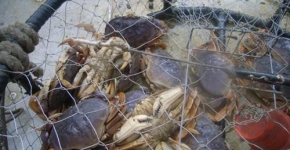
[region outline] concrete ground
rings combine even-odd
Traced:
[[[37,66],[44,69],[44,75],[39,82],[44,82],[53,77],[55,73],[54,69],[56,61],[63,47],[58,47],[59,43],[66,38],[71,37],[84,37],[88,39],[92,38],[91,34],[74,26],[80,23],[92,23],[98,32],[103,32],[105,24],[104,22],[109,20],[116,15],[124,15],[130,13],[134,13],[137,15],[145,15],[150,12],[161,9],[160,1],[155,0],[155,6],[154,10],[148,10],[147,0],[73,0],[64,4],[55,14],[42,28],[39,32],[40,42],[35,51],[29,55],[31,60],[37,64]],[[39,127],[44,123],[29,109],[28,104],[29,96],[24,94],[24,91],[16,84],[9,83],[6,92],[6,106],[7,110],[12,110],[21,107],[25,109],[22,115],[14,121],[7,124],[9,132],[8,140],[10,149],[39,149],[40,145],[39,132],[34,130],[33,127]],[[263,18],[267,18],[276,8],[276,1],[266,0],[257,1],[255,0],[211,0],[189,1],[184,1],[179,2],[179,5],[187,6],[192,5],[197,6],[201,6],[205,5],[210,6],[221,7],[242,12]],[[16,22],[25,22],[29,17],[44,1],[30,0],[0,0],[0,28],[7,26]],[[170,53],[177,57],[182,57],[179,51],[173,51],[179,49],[186,50],[186,43],[189,36],[190,24],[175,27],[169,34],[170,38],[165,39],[174,44],[169,48]],[[241,140],[234,135],[229,141],[230,145],[236,147],[233,149],[247,149],[240,145]],[[197,31],[198,39],[195,37],[196,40],[194,46],[196,46],[208,39],[208,34],[206,35],[201,31]]]

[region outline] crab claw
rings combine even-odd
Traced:
[[[138,116],[131,117],[127,120],[121,128],[119,132],[118,132],[114,135],[114,139],[123,141],[122,140],[127,138],[133,134],[135,130],[136,131],[140,131],[147,128],[152,126],[152,123],[148,122],[153,119],[152,117],[145,115],[136,115]]]
[[[122,70],[128,65],[131,58],[131,53],[129,52],[124,52],[123,54],[123,58],[124,62],[120,68],[120,70]]]
[[[66,43],[71,47],[77,51],[81,53],[85,52],[84,51],[84,48],[83,48],[79,45],[77,43],[74,39],[70,38],[69,38],[65,40],[60,43],[59,46],[60,46]]]
[[[122,39],[118,37],[114,37],[110,38],[107,42],[102,45],[105,46],[115,46],[120,48],[124,51],[128,51],[130,49],[130,45],[125,41]]]
[[[155,101],[153,105],[153,116],[155,116],[157,115],[159,119],[163,114],[169,107],[173,107],[175,106],[174,104],[177,99],[184,93],[183,88],[180,86],[179,86],[166,91],[160,94]]]

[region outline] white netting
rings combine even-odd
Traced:
[[[66,149],[79,149],[93,147],[97,149],[114,149],[124,145],[125,141],[102,139],[108,129],[99,121],[91,122],[96,118],[105,122],[109,110],[108,105],[110,98],[111,108],[115,108],[118,113],[117,117],[125,118],[112,123],[105,123],[110,127],[114,124],[128,125],[127,131],[118,132],[118,137],[127,134],[131,138],[139,137],[131,142],[131,147],[138,142],[147,149],[154,149],[159,142],[167,142],[173,150],[178,148],[185,149],[184,143],[192,149],[250,149],[250,145],[255,145],[262,149],[272,146],[272,149],[283,149],[290,148],[290,126],[288,98],[288,86],[277,84],[265,84],[241,78],[254,79],[258,78],[268,80],[266,74],[273,74],[278,78],[285,78],[288,85],[289,57],[289,40],[277,36],[276,28],[280,30],[279,36],[289,30],[289,17],[288,8],[277,11],[286,1],[278,1],[266,0],[262,1],[246,0],[178,0],[169,7],[163,11],[163,1],[133,0],[71,0],[64,3],[45,24],[39,32],[40,41],[35,50],[30,56],[31,60],[44,70],[44,76],[36,80],[44,84],[53,79],[55,85],[59,82],[60,77],[55,70],[58,59],[63,51],[69,48],[68,44],[58,45],[67,38],[78,38],[93,41],[105,34],[105,27],[109,21],[119,16],[142,16],[163,36],[156,41],[166,44],[166,49],[154,53],[162,56],[153,57],[150,50],[137,52],[131,48],[132,62],[138,64],[144,61],[145,57],[149,57],[149,61],[157,68],[146,75],[156,79],[155,82],[164,82],[172,87],[171,81],[182,85],[181,94],[177,99],[181,101],[179,105],[173,102],[160,118],[152,114],[154,101],[141,103],[136,106],[146,110],[135,111],[132,116],[144,115],[148,117],[140,116],[133,119],[147,125],[145,129],[134,129],[131,134],[129,130],[133,128],[133,121],[125,124],[126,120],[131,120],[129,115],[123,113],[122,101],[113,102],[115,99],[101,93],[95,94],[99,102],[85,103],[76,105],[79,99],[77,94],[67,90],[64,86],[49,88],[47,92],[60,91],[54,98],[58,100],[55,105],[45,103],[50,113],[43,116],[44,121],[29,107],[30,95],[25,94],[25,90],[15,83],[9,83],[6,89],[5,108],[7,112],[20,108],[24,109],[22,114],[7,124],[7,135],[0,135],[8,139],[9,149],[40,149],[42,144],[39,128],[48,123],[56,123],[52,127],[57,133],[46,134],[41,137],[48,137],[51,145],[60,144],[67,145]],[[97,74],[104,74],[104,70],[110,67],[114,69],[110,77],[103,80],[92,77],[93,83],[83,83],[80,87],[89,84],[97,85],[96,90],[100,91],[108,87],[122,78],[126,78],[129,82],[121,87],[131,84],[135,88],[143,88],[136,93],[135,97],[127,93],[126,98],[136,99],[144,94],[153,99],[168,88],[157,86],[152,92],[152,87],[147,84],[142,74],[148,70],[138,70],[133,73],[125,69],[121,71],[120,64],[123,52],[116,61],[105,59],[101,61],[108,61],[109,66],[95,66]],[[168,27],[166,31],[146,15],[158,11],[162,12],[171,9],[173,13],[165,12],[170,18],[160,17]],[[129,32],[135,32],[140,36],[154,30],[146,29],[144,33],[138,33],[148,26],[133,21],[126,29],[132,27],[135,22],[138,26]],[[48,117],[58,112],[66,114],[52,121],[48,121]],[[70,63],[69,67],[85,67],[74,58]],[[65,98],[71,98],[65,107],[73,106],[67,110],[60,101]],[[193,94],[196,90],[198,98],[188,99],[187,92]],[[274,125],[276,131],[262,123],[266,120]],[[124,22],[119,22],[111,26],[127,31],[121,28]],[[264,73],[260,78],[249,72]],[[170,102],[162,101],[160,105],[165,108]],[[260,138],[250,133],[258,133],[265,132]],[[257,124],[241,125],[245,122],[258,122]],[[183,139],[177,135],[181,133],[188,133]],[[155,39],[143,40],[147,45]],[[132,109],[132,100],[125,104]],[[205,50],[214,50],[219,52],[206,53]],[[263,23],[267,24],[269,30],[265,30]],[[149,3],[153,3],[153,9],[149,9]],[[143,60],[139,60],[138,54],[142,54]],[[179,63],[176,69],[174,65],[168,63]],[[52,105],[58,110],[49,110]],[[170,99],[175,96],[169,96],[164,99]],[[152,52],[157,47],[151,46]],[[80,84],[85,79],[80,77]],[[69,130],[75,134],[68,135]],[[131,37],[133,41],[139,37]],[[168,57],[174,59],[165,59],[164,55]],[[240,70],[247,72],[243,75]],[[46,107],[39,110],[44,112]],[[117,96],[122,100],[122,95]],[[83,44],[81,48],[87,47]],[[85,74],[90,71],[86,69]],[[70,72],[66,74],[77,74]],[[80,127],[74,126],[78,123]],[[209,42],[208,45],[201,45]],[[275,23],[270,19],[275,19]],[[177,113],[177,117],[172,117]],[[129,35],[134,33],[125,33]]]

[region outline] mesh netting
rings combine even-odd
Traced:
[[[39,32],[40,42],[29,58],[40,68],[44,69],[44,75],[35,80],[45,91],[30,96],[21,86],[10,82],[6,89],[5,103],[6,117],[15,109],[23,108],[23,112],[7,124],[7,135],[0,135],[8,140],[9,149],[47,149],[51,147],[58,149],[77,149],[89,148],[102,149],[135,149],[139,148],[150,149],[188,149],[285,149],[290,148],[289,87],[289,50],[290,44],[288,32],[289,22],[287,1],[218,0],[196,1],[180,0],[173,2],[168,1],[128,0],[72,0],[64,3],[45,24]],[[125,49],[120,46],[106,46],[105,42],[116,37],[124,38],[130,44],[131,48]],[[80,40],[70,45],[61,43],[68,38]],[[63,80],[73,83],[77,75],[80,83],[68,87]],[[97,63],[88,62],[88,57],[97,57]],[[81,68],[91,68],[83,70],[83,77],[78,74]],[[94,50],[96,54],[83,54],[90,50]],[[122,18],[113,23],[109,21],[118,17]],[[121,68],[123,62],[129,62],[128,66]],[[148,13],[160,20],[155,20],[148,16]],[[122,57],[131,53],[131,58]],[[83,87],[94,90],[83,91]],[[105,33],[105,27],[112,30]]]

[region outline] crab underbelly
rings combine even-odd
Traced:
[[[148,139],[150,140],[152,139],[152,143],[154,143],[150,146],[156,147],[161,141],[166,141],[172,134],[173,133],[179,128],[179,125],[175,122],[171,120],[160,120],[160,119],[155,122],[157,123],[153,122],[157,125],[150,131],[150,135],[155,138],[150,138]]]

